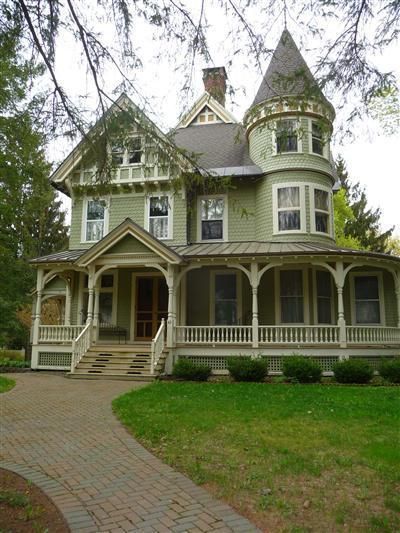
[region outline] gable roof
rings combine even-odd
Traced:
[[[288,96],[299,96],[308,93],[322,99],[327,102],[308,66],[301,54],[293,38],[288,30],[284,29],[267,70],[260,85],[257,93],[252,104],[254,106],[270,98]]]
[[[210,108],[219,118],[222,122],[227,123],[236,123],[238,122],[234,116],[230,112],[226,110],[224,106],[219,103],[210,93],[204,92],[193,105],[184,115],[176,127],[176,128],[184,128],[189,126],[198,115],[206,106]],[[198,127],[205,127],[203,125]]]
[[[128,235],[130,235],[136,239],[152,252],[160,257],[168,263],[175,264],[181,263],[183,259],[180,255],[129,218],[126,218],[120,225],[115,228],[90,248],[77,258],[75,262],[80,266],[86,266],[102,255]]]
[[[262,170],[252,161],[249,155],[248,146],[243,127],[239,124],[212,124],[197,126],[192,125],[185,128],[176,129],[173,133],[173,139],[177,146],[198,155],[197,161],[199,166],[213,173],[220,175],[255,175],[262,174]]]

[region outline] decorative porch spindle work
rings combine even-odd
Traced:
[[[178,326],[176,329],[176,344],[248,344],[252,343],[252,326]]]
[[[395,327],[379,327],[347,326],[346,330],[347,334],[347,342],[357,344],[396,344],[400,345],[400,329]]]
[[[77,338],[84,328],[84,326],[78,325],[63,325],[40,325],[39,328],[39,343],[59,343],[61,342],[72,343],[73,340]]]
[[[339,326],[259,326],[259,340],[260,344],[339,344]]]

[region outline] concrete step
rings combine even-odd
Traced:
[[[151,353],[151,344],[137,344],[117,345],[119,344],[113,345],[101,345],[97,344],[90,347],[89,352],[93,352],[100,353],[98,352],[111,353]]]
[[[128,370],[135,370],[142,371],[150,369],[150,364],[136,363],[132,364],[120,363],[121,364],[115,363],[111,364],[111,363],[106,364],[102,363],[94,363],[82,361],[75,367],[78,369],[92,369],[96,370],[109,369],[114,369],[123,371]]]
[[[69,373],[65,376],[71,379],[103,380],[114,380],[133,381],[137,381],[150,382],[155,380],[157,376],[153,375],[130,375],[114,373],[115,374],[92,374],[82,373],[84,374],[74,372],[73,374]]]
[[[120,362],[124,363],[135,362],[149,362],[151,358],[147,355],[119,355],[121,354],[113,355],[109,355],[107,356],[105,355],[87,354],[83,357],[85,361],[100,362]]]

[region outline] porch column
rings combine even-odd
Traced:
[[[397,302],[397,327],[400,328],[400,271],[398,271],[395,280],[395,290]]]
[[[169,264],[168,266],[167,275],[166,279],[168,288],[168,308],[167,331],[167,347],[172,348],[174,345],[174,336],[176,317],[176,305],[175,274],[175,270],[174,266]]]
[[[258,348],[259,344],[259,329],[258,306],[258,288],[259,284],[258,267],[258,263],[251,263],[250,279],[251,283],[252,293],[252,348]]]
[[[33,328],[33,333],[32,342],[34,345],[38,344],[39,338],[39,330],[41,314],[42,297],[43,283],[43,275],[44,273],[42,269],[39,269],[37,273],[37,291],[35,311],[34,315]]]
[[[93,311],[94,289],[94,267],[90,267],[89,269],[88,284],[88,299],[87,318],[86,322],[87,324],[92,321],[93,317]]]
[[[99,324],[100,320],[99,305],[100,289],[99,284],[98,282],[95,286],[94,293],[94,315],[93,322],[94,330],[93,341],[95,342],[98,340],[99,336]]]
[[[338,316],[339,338],[340,348],[347,348],[346,328],[346,324],[344,316],[343,288],[344,287],[345,277],[343,265],[343,262],[336,262],[336,282],[338,302]]]
[[[72,293],[71,289],[70,280],[67,279],[65,280],[66,284],[66,288],[65,305],[65,309],[64,324],[66,325],[70,325],[71,323],[71,305]]]

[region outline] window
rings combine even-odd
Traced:
[[[114,144],[111,151],[112,157],[112,164],[115,165],[122,165],[124,162],[124,152],[125,152],[124,148],[122,144]]]
[[[84,241],[90,242],[94,242],[102,239],[106,232],[106,212],[107,208],[105,200],[96,199],[98,200],[87,200],[86,204]]]
[[[222,122],[219,118],[214,111],[213,111],[207,106],[205,106],[193,122],[193,123],[198,125],[210,123],[218,123]]]
[[[297,187],[286,187],[277,189],[278,222],[278,231],[295,231],[301,229],[301,220],[300,197],[300,187],[296,186]]]
[[[136,137],[131,140],[129,145],[128,154],[128,160],[129,164],[134,164],[141,163],[142,153],[142,140],[140,137]]]
[[[238,319],[237,312],[237,304],[238,300],[237,295],[237,276],[235,273],[223,274],[215,273],[215,302],[214,306],[215,325],[232,325],[237,324]]]
[[[321,126],[317,123],[313,121],[312,123],[311,130],[311,135],[312,152],[320,155],[324,155],[324,144],[323,139],[322,130]]]
[[[159,239],[167,239],[171,238],[170,233],[170,197],[165,195],[166,196],[153,196],[148,199],[148,230],[153,236]]]
[[[225,211],[224,198],[220,197],[218,198],[204,198],[200,199],[200,227],[201,225],[200,232],[201,240],[222,240],[225,238],[224,231],[224,213]]]
[[[303,284],[303,272],[300,270],[280,270],[280,303],[281,315],[280,317],[281,323],[304,323],[304,307]]]
[[[316,287],[317,309],[317,320],[319,324],[332,324],[332,284],[330,272],[317,270],[316,273]]]
[[[276,153],[289,152],[298,152],[298,146],[297,123],[295,119],[286,119],[277,122],[276,127]]]
[[[377,275],[355,275],[353,279],[354,283],[355,318],[356,324],[381,324],[381,309],[379,279]]]
[[[114,301],[115,298],[117,285],[116,280],[117,274],[109,274],[102,274],[99,286],[99,316],[98,318],[100,323],[106,323],[111,324],[115,323],[116,318],[115,316],[115,312],[113,312],[116,308]],[[85,322],[87,317],[88,297],[88,276],[84,274],[83,281],[83,295],[82,308],[80,313],[81,315],[81,323]]]
[[[314,217],[315,231],[317,232],[330,234],[330,211],[329,207],[330,197],[329,193],[327,191],[315,188],[314,191]]]

